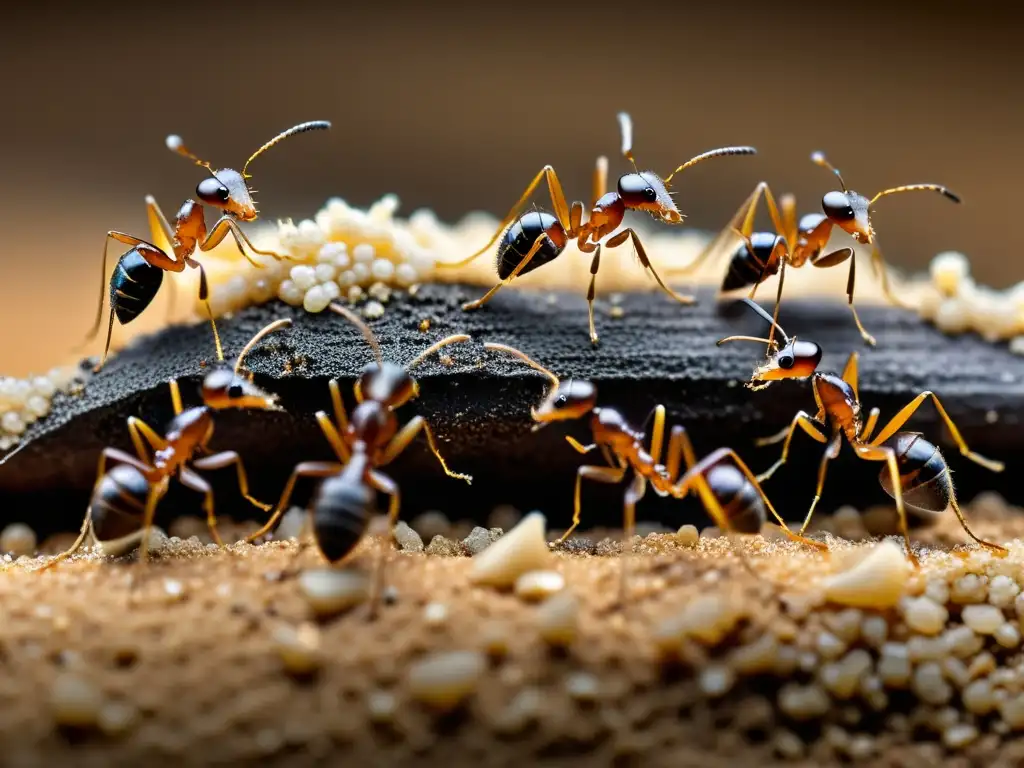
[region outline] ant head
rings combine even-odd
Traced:
[[[834,190],[825,194],[822,199],[822,209],[827,218],[834,224],[853,236],[859,242],[870,242],[871,230],[869,216],[868,200],[855,192]]]
[[[772,381],[787,379],[804,379],[814,374],[821,360],[823,352],[821,347],[816,342],[800,340],[794,337],[787,341],[785,345],[772,354],[764,364],[756,368],[752,377],[751,382],[761,382],[766,384]]]
[[[238,171],[226,168],[217,170],[215,174],[199,182],[196,189],[196,194],[203,203],[217,208],[235,217],[241,221],[251,221],[257,219],[258,213],[246,180]]]
[[[645,171],[625,174],[618,179],[617,191],[626,208],[647,212],[664,223],[673,224],[680,223],[683,219],[663,181],[654,171]]]
[[[570,379],[566,382],[560,382],[537,408],[532,409],[531,413],[535,421],[542,423],[575,419],[583,416],[592,411],[596,404],[596,386],[588,380]]]
[[[370,363],[363,370],[357,382],[358,391],[363,399],[379,402],[390,408],[398,408],[417,396],[419,392],[416,381],[405,368],[390,362],[384,361]]]
[[[201,388],[202,399],[206,406],[216,410],[223,410],[231,408],[246,408],[266,410],[281,410],[275,395],[268,393],[231,368],[223,367],[212,371],[205,376]]]

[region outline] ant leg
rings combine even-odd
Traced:
[[[272,505],[261,502],[250,495],[247,476],[242,459],[236,451],[224,451],[213,455],[198,459],[192,462],[193,468],[201,471],[222,469],[234,464],[236,468],[240,492],[243,498],[254,506],[266,512],[272,510]]]
[[[880,411],[877,407],[872,408],[861,432],[860,439],[862,442],[866,442],[870,441],[871,435],[875,428],[879,419]]]
[[[174,230],[153,195],[146,195],[145,200],[147,212],[147,217],[150,229],[152,243],[165,252],[173,252]]]
[[[394,545],[394,530],[397,523],[400,510],[400,490],[397,484],[389,477],[375,470],[370,472],[368,478],[370,485],[380,492],[389,496],[388,525],[388,533],[386,541],[381,545],[376,572],[374,591],[370,606],[370,618],[376,615],[380,600],[383,593],[385,572],[390,553]]]
[[[975,535],[967,523],[966,518],[958,503],[952,482],[949,483],[950,493],[950,503],[960,523],[967,534],[974,540],[983,546],[989,549],[994,550],[1001,556],[1008,554],[1008,550],[1002,546],[982,539]]]
[[[864,460],[875,461],[885,461],[889,470],[893,496],[895,500],[902,533],[904,537],[907,556],[915,568],[919,567],[919,563],[912,549],[909,533],[908,521],[903,498],[902,487],[897,458],[894,450],[888,447],[860,443],[853,445],[856,455]]]
[[[198,268],[200,273],[200,282],[198,296],[199,300],[205,305],[210,322],[214,337],[217,357],[219,362],[224,362],[224,357],[220,337],[217,328],[211,306],[209,302],[209,290],[207,277],[205,269],[201,263],[188,257],[186,261],[190,267]]]
[[[853,389],[855,399],[859,399],[859,355],[856,350],[850,353],[850,354],[842,372],[841,378],[845,382]]]
[[[175,415],[180,415],[183,410],[182,402],[179,385],[175,378],[171,378],[168,382],[169,390],[172,402],[172,407]]]
[[[876,243],[872,242],[872,251],[871,255],[872,263],[876,271],[880,274],[881,286],[884,296],[894,305],[906,309],[914,309],[900,300],[893,292],[889,283],[889,269]]]
[[[164,478],[155,485],[151,487],[146,502],[141,529],[142,538],[139,551],[139,563],[146,562],[148,558],[148,553],[150,534],[157,504],[166,492],[169,484],[169,478]]]
[[[647,479],[637,473],[626,490],[624,496],[624,510],[623,545],[621,554],[620,585],[620,604],[625,607],[627,595],[628,559],[632,554],[632,542],[635,530],[635,510],[637,503],[644,497],[647,487]]]
[[[875,346],[876,342],[875,338],[865,330],[862,324],[853,302],[853,298],[855,283],[855,277],[856,257],[849,258],[850,266],[847,288],[848,302],[856,324],[865,342],[871,346]]]
[[[958,429],[936,395],[930,391],[925,391],[918,395],[895,416],[870,443],[871,446],[880,446],[893,435],[900,430],[905,423],[927,398],[931,398],[940,416],[948,428],[955,443],[963,456],[993,472],[1001,472],[1005,465],[1001,462],[986,458],[970,450]]]
[[[798,426],[814,439],[822,443],[827,443],[828,436],[823,425],[804,411],[799,411],[794,417],[789,427],[783,432],[769,438],[755,440],[755,445],[762,446],[776,442],[781,439],[780,435],[785,434],[785,440],[780,458],[765,472],[757,476],[758,483],[768,480],[787,460],[791,442]]]
[[[347,462],[351,456],[350,450],[325,412],[319,410],[315,415],[322,432],[334,451],[339,460],[343,462]]]
[[[671,431],[665,466],[671,482],[675,483],[680,471],[680,461],[684,461],[687,471],[696,464],[696,456],[685,428],[681,425],[674,425]]]
[[[664,405],[658,404],[651,411],[645,419],[640,429],[641,432],[646,432],[649,423],[653,420],[653,427],[651,431],[651,440],[649,452],[655,463],[660,463],[664,440],[666,412]]]
[[[227,215],[223,215],[214,225],[205,239],[199,243],[200,251],[205,252],[214,248],[222,242],[230,231],[233,236],[238,250],[251,265],[256,268],[264,268],[263,264],[256,261],[248,255],[243,247],[243,242],[253,253],[263,256],[269,256],[277,261],[292,260],[289,256],[280,255],[272,251],[262,250],[255,247],[240,227],[236,220]]]
[[[446,475],[453,478],[464,480],[470,485],[472,481],[472,476],[450,470],[439,450],[432,430],[427,421],[421,416],[416,416],[399,431],[384,450],[378,466],[385,466],[396,458],[409,444],[420,430],[424,432],[430,449],[441,465]]]
[[[841,443],[842,436],[842,432],[836,432],[823,454],[820,462],[816,492],[804,521],[800,529],[799,533],[804,534],[814,513],[817,505],[821,497],[826,476],[829,461],[835,458],[838,454]]]
[[[592,207],[607,191],[608,171],[608,158],[602,155],[597,158],[594,171],[592,178],[592,196],[591,203]]]
[[[780,312],[783,290],[786,260],[784,257],[780,263],[776,302],[773,313],[772,323],[769,332],[767,342],[767,354],[770,355],[774,344],[774,336],[778,323],[778,318]],[[754,291],[759,283],[753,286],[751,293],[751,299]],[[765,268],[771,262],[770,258],[765,264]],[[765,269],[762,270],[762,275],[765,275]]]
[[[564,229],[570,229],[570,220],[569,209],[560,183],[554,168],[550,165],[546,165],[535,176],[519,199],[512,207],[500,224],[492,238],[480,249],[465,259],[455,262],[441,262],[437,266],[443,268],[457,268],[467,265],[484,253],[489,251],[509,226],[517,217],[522,208],[539,184],[542,178],[546,179],[555,214]]]
[[[287,482],[281,497],[276,506],[272,515],[266,524],[254,533],[246,537],[245,541],[251,543],[265,535],[272,530],[282,515],[291,496],[297,481],[300,477],[328,477],[341,471],[343,465],[336,462],[328,462],[313,461],[309,462],[303,462],[295,466],[292,473]]]
[[[621,482],[625,475],[626,469],[622,467],[611,467],[591,465],[583,465],[578,468],[574,497],[574,511],[572,524],[555,543],[556,546],[562,544],[572,533],[580,523],[581,509],[581,486],[584,478],[604,483],[613,484]]]
[[[329,380],[329,387],[337,429],[341,433],[347,432],[348,427],[347,414],[344,405],[339,385],[336,379]]]
[[[34,571],[39,572],[50,569],[74,554],[81,548],[91,528],[92,508],[91,503],[88,508],[80,530],[79,535],[73,544],[67,549],[50,559],[43,565]]]
[[[596,443],[585,445],[582,444],[574,438],[568,435],[564,437],[568,443],[580,454],[586,454],[598,447]]]
[[[505,285],[514,280],[529,263],[539,250],[544,241],[547,236],[546,233],[541,233],[536,239],[527,253],[520,262],[509,275],[508,277],[498,283],[483,296],[476,300],[462,304],[462,310],[467,311],[477,309],[485,304]]]
[[[212,487],[206,480],[188,468],[182,468],[179,474],[179,481],[183,486],[204,495],[203,508],[206,514],[207,524],[215,544],[222,549],[224,544],[218,530],[214,506],[214,496]]]
[[[130,437],[140,460],[147,463],[150,459],[143,441],[149,444],[150,448],[155,451],[164,450],[168,445],[167,441],[139,418],[130,415],[127,421]]]
[[[643,267],[649,270],[662,290],[678,302],[682,304],[691,304],[696,301],[695,297],[678,293],[665,284],[660,276],[651,263],[637,234],[631,227],[607,240],[608,247],[615,247],[623,243],[627,238],[631,239],[639,259]]]
[[[599,243],[595,249],[593,258],[590,267],[591,277],[587,294],[590,339],[593,345],[598,342],[598,335],[596,331],[594,317],[594,302],[596,295],[596,277],[600,266],[601,246]]]

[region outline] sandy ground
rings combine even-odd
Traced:
[[[214,548],[196,539],[172,538],[148,565],[83,556],[44,573],[32,572],[43,561],[26,557],[9,564],[0,579],[3,619],[0,625],[0,741],[5,765],[219,765],[257,759],[268,765],[604,765],[627,766],[824,765],[868,761],[881,765],[1014,765],[1024,758],[1024,744],[1011,740],[1017,711],[996,709],[982,716],[965,710],[959,688],[942,703],[915,680],[902,692],[881,670],[881,643],[912,637],[896,610],[849,609],[818,600],[815,584],[873,545],[828,538],[835,552],[827,557],[788,542],[751,536],[743,545],[758,576],[745,571],[726,539],[707,537],[688,547],[672,534],[636,539],[626,609],[617,602],[621,559],[613,543],[583,543],[555,554],[553,564],[579,608],[563,649],[544,639],[544,609],[508,592],[468,584],[472,557],[403,552],[393,555],[388,572],[390,597],[371,621],[367,602],[330,617],[314,616],[295,573],[322,565],[313,547],[299,551],[294,541]],[[1013,543],[1009,559],[992,558],[963,543],[954,519],[922,535],[933,546],[905,587],[906,594],[934,594],[932,581],[949,583],[954,604],[961,579],[981,578],[992,585],[989,602],[996,602],[996,574],[1020,574],[1024,544]],[[461,704],[442,712],[424,701],[413,668],[452,650],[484,663],[470,675]],[[982,636],[963,663],[1015,695],[1020,653]],[[825,680],[826,670],[858,655],[870,657],[890,694],[880,701],[864,683],[855,694]],[[973,513],[980,533],[1001,541],[1024,534],[1024,518],[989,499]],[[694,604],[734,606],[711,632],[688,612]],[[348,567],[358,572],[372,565],[375,550],[368,543]],[[826,696],[796,701],[795,686]],[[945,630],[955,626],[962,606],[952,605]],[[1006,624],[1015,624],[1013,603],[1005,606]],[[689,615],[690,635],[673,631]],[[309,661],[308,675],[293,671]]]

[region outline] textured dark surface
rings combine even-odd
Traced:
[[[451,468],[474,475],[472,487],[444,476],[420,437],[389,469],[404,489],[404,516],[435,507],[453,516],[482,519],[496,502],[544,509],[556,528],[569,520],[575,469],[583,461],[561,438],[567,431],[585,440],[584,425],[552,426],[533,434],[528,410],[545,392],[545,379],[505,355],[485,354],[480,342],[496,341],[518,346],[560,375],[592,378],[599,384],[599,402],[621,409],[638,424],[658,401],[667,405],[670,423],[685,423],[702,455],[724,444],[735,448],[759,472],[776,458],[779,447],[755,449],[752,439],[779,430],[800,409],[815,410],[808,382],[783,382],[757,393],[741,387],[763,351],[757,344],[738,344],[717,348],[714,341],[732,333],[763,333],[764,323],[735,304],[716,304],[709,293],[695,306],[682,308],[656,293],[625,296],[622,319],[609,318],[606,305],[597,320],[602,342],[595,350],[588,342],[583,297],[506,290],[480,312],[461,313],[459,303],[482,292],[479,287],[427,286],[415,297],[395,299],[374,326],[387,357],[404,363],[441,336],[462,331],[473,335],[473,342],[449,348],[450,366],[433,359],[417,369],[423,395],[401,412],[404,418],[420,412],[434,425]],[[1014,503],[1024,502],[1019,484],[1024,410],[1024,359],[970,335],[948,339],[907,312],[890,307],[863,307],[861,317],[880,342],[875,350],[863,346],[845,304],[787,300],[781,319],[788,332],[819,341],[827,351],[820,369],[841,369],[851,349],[861,351],[861,396],[866,408],[880,406],[884,420],[926,387],[937,392],[973,449],[1007,462],[1007,471],[997,476],[960,457],[949,441],[933,407],[927,403],[910,423],[944,448],[964,500],[983,490],[998,490]],[[201,361],[213,357],[208,325],[170,328],[138,342],[114,357],[79,397],[59,397],[50,416],[32,427],[20,449],[0,465],[0,520],[27,519],[41,531],[75,527],[84,508],[100,449],[108,444],[131,450],[124,419],[135,414],[160,429],[172,415],[166,380],[179,376],[186,404],[196,404]],[[298,461],[331,456],[312,415],[329,405],[327,379],[338,376],[348,397],[352,378],[373,357],[359,333],[333,312],[314,315],[277,303],[247,310],[219,323],[227,355],[234,355],[257,329],[272,319],[291,315],[296,325],[268,339],[246,361],[260,384],[278,393],[287,412],[220,413],[212,447],[238,450],[247,461],[255,495],[274,502],[291,467]],[[801,434],[795,439],[791,463],[766,484],[767,493],[788,518],[801,518],[813,493],[820,446]],[[823,513],[846,503],[862,506],[888,501],[877,481],[878,466],[856,461],[846,449],[832,467],[821,507]],[[621,489],[597,485],[584,491],[585,521],[615,522],[620,511]],[[658,519],[671,526],[698,520],[696,504],[665,501],[650,494],[640,506],[640,519]],[[217,483],[220,511],[237,511],[237,495],[229,482]],[[192,498],[171,495],[162,513],[194,512]],[[423,319],[431,320],[428,332],[418,330]]]

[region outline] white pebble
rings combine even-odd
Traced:
[[[337,281],[338,285],[342,288],[348,288],[355,285],[356,281],[355,273],[350,269],[344,271],[338,276]]]
[[[946,704],[952,697],[953,690],[944,678],[939,664],[935,662],[925,662],[914,671],[911,687],[915,694],[923,701],[929,704],[936,705]]]
[[[340,288],[336,282],[331,281],[323,283],[320,287],[327,296],[330,301],[337,299],[340,295]]]
[[[13,523],[6,526],[0,534],[0,552],[6,553],[16,557],[24,555],[32,555],[36,552],[37,540],[35,532],[31,527],[23,523]]]
[[[347,298],[350,303],[354,303],[360,300],[363,296],[363,291],[361,287],[357,285],[351,285],[347,292]]]
[[[970,657],[979,652],[984,644],[983,639],[966,626],[957,626],[947,629],[943,634],[943,641],[951,653],[955,656],[962,659]]]
[[[287,304],[294,306],[302,305],[304,298],[305,292],[301,289],[290,279],[285,279],[278,288],[278,297]]]
[[[736,680],[736,676],[733,670],[728,666],[720,664],[712,664],[707,666],[701,671],[698,681],[700,688],[705,695],[716,698],[723,696],[731,690]]]
[[[372,262],[371,269],[371,273],[374,278],[381,281],[388,281],[392,279],[395,273],[395,266],[389,259],[379,258]]]
[[[962,611],[962,621],[977,634],[988,635],[994,634],[1005,622],[1005,618],[1001,610],[993,605],[983,604],[965,606]]]
[[[362,312],[364,316],[369,319],[377,319],[381,317],[385,314],[385,307],[378,301],[372,300],[367,302],[363,308]]]
[[[447,621],[449,613],[448,607],[444,603],[432,602],[424,606],[423,618],[425,625],[432,627],[438,627],[442,625]]]
[[[959,604],[982,603],[987,600],[987,585],[985,579],[977,574],[969,573],[955,580],[950,591],[950,597],[952,601]]]
[[[407,682],[410,694],[417,700],[442,709],[449,709],[459,704],[475,690],[486,669],[486,659],[481,653],[470,651],[453,651],[431,655],[417,662],[410,667],[407,674]]]
[[[1020,593],[1021,589],[1019,585],[1011,578],[1003,574],[999,574],[992,579],[989,585],[989,591],[988,600],[991,604],[1001,608],[1009,607],[1015,600]]]
[[[306,623],[296,627],[281,625],[275,628],[272,639],[285,668],[289,673],[297,675],[307,675],[317,670],[321,664],[321,648],[320,633],[317,627],[312,624]]]
[[[399,705],[396,695],[388,691],[376,690],[368,693],[366,700],[368,714],[371,720],[376,723],[386,723],[392,721]]]
[[[1021,641],[1021,634],[1019,629],[1013,624],[1006,622],[1001,625],[993,634],[994,638],[998,644],[1006,648],[1012,649],[1017,647]]]
[[[26,409],[33,417],[38,418],[45,416],[49,412],[50,404],[47,399],[39,395],[31,395],[26,402]]]
[[[978,738],[978,731],[975,726],[968,724],[957,724],[944,730],[942,736],[943,742],[946,747],[953,749],[959,749],[968,745]]]
[[[819,686],[814,684],[805,686],[792,683],[787,683],[778,693],[778,704],[783,713],[796,720],[808,720],[820,717],[827,713],[830,707],[830,699],[824,690]]]
[[[692,547],[697,545],[699,541],[699,530],[693,525],[687,524],[680,527],[676,534],[677,541],[683,546]]]
[[[331,298],[321,285],[316,285],[306,291],[303,301],[303,307],[307,312],[316,313],[322,312],[330,304]]]
[[[473,558],[469,576],[471,583],[500,587],[511,587],[521,575],[530,571],[543,570],[552,562],[553,556],[545,539],[546,521],[542,513],[534,512],[527,515],[512,529],[487,547]]]
[[[338,613],[362,602],[367,598],[369,590],[369,581],[365,575],[355,571],[322,568],[304,571],[299,578],[299,587],[311,609],[319,616],[328,616]]]
[[[874,547],[867,555],[849,569],[831,576],[825,581],[825,594],[829,600],[839,604],[860,607],[883,608],[896,605],[901,597],[909,575],[909,570],[903,548],[889,539],[885,539]]]
[[[5,431],[11,434],[18,435],[24,432],[26,426],[20,415],[17,412],[9,411],[0,416],[0,426]]]
[[[355,278],[357,284],[362,285],[370,281],[369,280],[371,275],[369,264],[358,262],[352,266],[351,271]]]
[[[395,283],[402,287],[407,287],[417,282],[419,275],[415,267],[408,263],[400,263],[395,270]]]
[[[127,732],[139,721],[139,711],[128,702],[107,702],[101,708],[97,720],[97,725],[102,732],[108,736],[118,736]]]
[[[576,637],[578,629],[580,608],[579,600],[570,592],[562,592],[550,598],[540,605],[537,611],[536,618],[539,634],[544,641],[554,646],[564,647],[572,644]]]
[[[963,689],[961,696],[964,706],[973,714],[984,716],[993,710],[997,704],[992,687],[988,680],[983,679],[973,681]]]
[[[816,645],[819,654],[826,659],[835,659],[842,655],[847,649],[847,644],[831,633],[826,631],[823,631],[817,634]]]
[[[530,571],[519,576],[514,585],[514,593],[522,599],[532,601],[545,599],[562,590],[565,585],[564,577],[558,571]]]
[[[50,705],[52,714],[56,723],[63,726],[80,727],[94,726],[97,722],[104,700],[103,694],[95,685],[73,673],[61,672],[54,682],[50,694]]]
[[[1024,730],[1024,694],[1017,694],[1012,697],[999,701],[997,705],[999,709],[1000,715],[1007,725],[1014,730]]]
[[[885,643],[882,647],[881,654],[877,666],[878,677],[889,687],[898,688],[906,687],[912,676],[912,667],[907,646],[900,643]]]
[[[359,264],[370,264],[374,260],[376,253],[374,246],[369,243],[359,243],[353,248],[351,252],[354,263]]]
[[[391,294],[391,288],[386,284],[380,281],[373,283],[367,291],[369,296],[381,302],[386,302],[390,300]]]
[[[317,281],[315,269],[311,266],[305,265],[296,265],[290,271],[290,279],[299,290],[307,291],[315,285]]]
[[[921,634],[934,636],[941,632],[949,618],[948,610],[928,597],[908,598],[905,604],[903,613],[905,622],[910,629]]]
[[[327,263],[321,263],[316,266],[314,271],[316,279],[319,283],[323,283],[333,281],[337,273],[337,269],[333,264]]]
[[[575,700],[580,701],[592,702],[598,699],[600,691],[600,683],[597,677],[591,674],[584,672],[576,672],[568,675],[565,681],[565,687],[568,694]]]
[[[730,632],[743,617],[743,608],[739,602],[726,596],[714,594],[703,594],[688,602],[679,614],[667,617],[654,629],[654,641],[662,651],[673,651],[684,638],[692,637],[708,645],[716,645]]]

